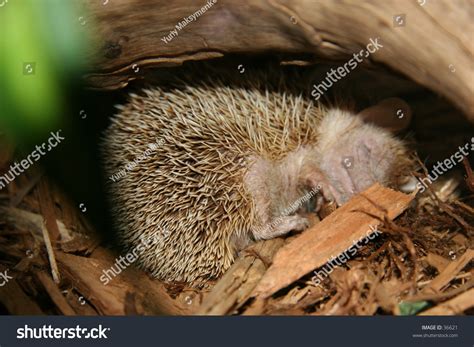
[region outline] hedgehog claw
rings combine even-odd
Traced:
[[[316,205],[314,210],[315,212],[319,212],[321,209],[324,203],[324,199],[323,195],[319,194],[318,194],[316,198]]]
[[[339,205],[340,195],[338,192],[321,173],[317,172],[313,172],[306,177],[306,184],[318,193],[316,200],[315,212],[319,211],[324,203],[325,202],[337,202]]]

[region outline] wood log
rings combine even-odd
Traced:
[[[181,315],[190,313],[188,308],[170,297],[162,284],[149,278],[145,273],[131,267],[125,270],[106,285],[100,281],[102,271],[111,267],[115,264],[104,259],[95,259],[82,257],[56,252],[62,275],[70,280],[87,301],[90,301],[100,314],[109,315],[124,315],[130,313],[152,315]]]
[[[233,53],[256,54],[278,53],[287,60],[309,53],[313,57],[329,61],[340,60],[342,65],[356,53],[366,48],[371,39],[378,39],[383,47],[367,57],[362,64],[378,64],[396,71],[446,97],[463,111],[470,120],[474,121],[473,84],[474,77],[473,60],[474,44],[471,38],[474,27],[472,19],[473,2],[468,0],[418,2],[409,0],[389,0],[385,1],[367,0],[316,1],[308,0],[267,1],[249,0],[218,0],[203,13],[197,12],[205,5],[212,2],[185,0],[166,1],[134,0],[113,0],[104,5],[99,1],[87,1],[87,7],[96,27],[91,28],[96,44],[83,58],[92,65],[92,71],[84,78],[91,86],[101,89],[114,89],[124,87],[131,80],[142,77],[145,69],[179,65],[187,61],[212,59]],[[186,24],[179,24],[196,13],[201,13]],[[176,30],[176,34],[170,34],[172,30]]]

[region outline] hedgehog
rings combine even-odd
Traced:
[[[303,93],[291,92],[288,82],[269,89],[260,79],[248,79],[248,86],[230,86],[225,79],[212,77],[191,84],[189,80],[177,80],[165,86],[147,86],[137,94],[130,93],[128,103],[119,106],[103,136],[101,147],[104,169],[108,178],[107,189],[119,240],[129,250],[152,238],[158,242],[148,242],[137,255],[138,264],[158,279],[169,282],[204,283],[219,277],[232,265],[241,250],[255,241],[269,239],[304,230],[308,225],[307,212],[317,212],[325,202],[335,202],[338,206],[376,182],[393,187],[400,187],[410,176],[413,162],[406,144],[387,130],[366,119],[386,119],[393,108],[373,106],[368,110],[359,113],[334,106],[324,106]]]

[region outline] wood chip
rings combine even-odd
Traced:
[[[271,266],[264,276],[254,292],[256,296],[267,297],[313,270],[327,263],[331,258],[339,255],[352,246],[354,242],[370,234],[372,229],[380,225],[385,218],[393,219],[402,213],[413,199],[415,195],[407,195],[375,184],[363,192],[355,196],[348,202],[319,223],[305,231],[291,242],[280,249],[277,253]]]
[[[218,282],[207,296],[197,314],[220,315],[229,314],[240,307],[250,296],[251,292],[264,274],[267,268],[266,262],[271,261],[275,253],[284,243],[284,239],[278,238],[257,243],[249,248],[242,257],[239,258]]]
[[[62,314],[67,315],[76,315],[76,313],[69,304],[66,299],[62,294],[56,283],[54,283],[47,273],[43,271],[39,271],[41,272],[36,273],[36,276],[42,284],[45,289],[48,293],[51,299],[58,308]]]
[[[438,292],[450,282],[474,257],[474,250],[469,249],[456,261],[449,263],[443,271],[424,288],[422,292],[427,293],[431,292],[435,293]]]
[[[447,266],[450,262],[449,260],[439,255],[430,252],[424,259],[427,263],[437,269],[437,270],[440,274]]]
[[[461,294],[456,297],[441,304],[435,307],[422,312],[420,315],[434,316],[437,315],[458,315],[462,313],[466,310],[470,308],[474,307],[474,288]]]
[[[472,278],[471,280],[460,286],[454,289],[440,293],[420,293],[410,297],[403,299],[403,301],[410,302],[425,301],[429,301],[438,302],[446,300],[458,295],[468,290],[474,286],[474,281]]]
[[[134,293],[133,304],[133,312],[140,314],[157,315],[181,315],[190,313],[186,306],[180,305],[169,296],[162,284],[149,278],[146,273],[131,266],[115,277],[105,286],[101,281],[102,271],[114,267],[114,262],[108,259],[115,259],[111,254],[105,259],[98,259],[82,257],[68,254],[57,251],[57,258],[64,277],[69,279],[86,300],[90,302],[99,313],[105,315],[124,315],[131,310],[131,299],[128,293]]]

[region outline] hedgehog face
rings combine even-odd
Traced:
[[[324,191],[326,199],[335,200],[339,206],[346,202],[352,196],[366,189],[376,182],[386,185],[397,185],[399,178],[398,173],[407,171],[409,160],[405,147],[402,142],[395,138],[386,130],[371,124],[364,123],[361,118],[339,110],[331,110],[322,121],[320,131],[321,138],[318,147],[319,167],[324,177],[323,182]]]
[[[260,227],[254,229],[253,234],[256,239],[266,239],[285,234],[292,230],[302,230],[309,224],[304,215],[309,209],[318,211],[325,200],[334,201],[340,206],[356,194],[363,191],[375,183],[396,187],[399,172],[406,172],[411,163],[403,143],[391,135],[388,130],[365,122],[360,116],[335,109],[328,111],[321,120],[319,127],[319,141],[314,145],[307,145],[290,152],[282,160],[274,161],[258,157],[254,158],[245,178],[246,186],[255,203]],[[304,200],[305,204],[300,203]]]

